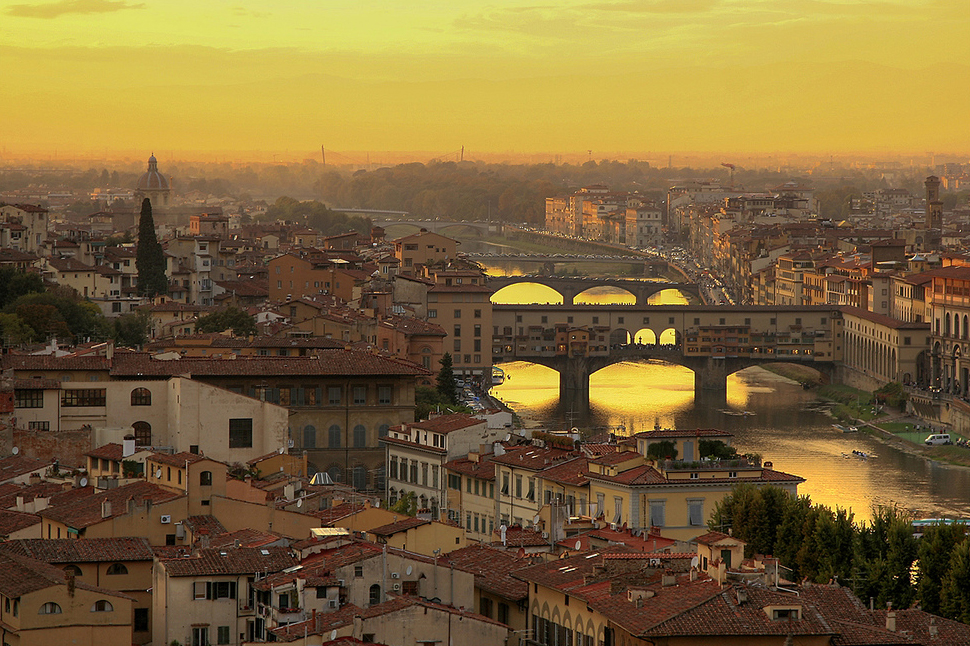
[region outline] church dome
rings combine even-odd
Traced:
[[[137,190],[142,191],[148,191],[169,190],[169,184],[167,179],[158,171],[157,164],[157,160],[152,153],[148,161],[148,170],[139,179],[137,185]]]

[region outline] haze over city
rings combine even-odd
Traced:
[[[965,118],[970,99],[970,13],[964,0],[866,2],[683,0],[630,2],[576,1],[542,5],[513,0],[490,3],[451,2],[415,5],[397,0],[376,4],[340,1],[268,7],[252,1],[143,3],[124,0],[63,0],[4,4],[0,10],[8,36],[0,47],[0,68],[7,96],[0,104],[2,158],[143,157],[153,149],[180,158],[295,160],[319,155],[321,145],[336,151],[433,151],[424,157],[450,155],[464,146],[476,157],[542,152],[659,157],[678,151],[717,151],[898,154],[963,153],[970,148]]]

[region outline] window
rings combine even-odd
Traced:
[[[47,602],[40,607],[38,614],[61,614],[62,610],[60,606],[56,603],[52,602]]]
[[[128,574],[127,568],[124,564],[120,563],[114,563],[109,566],[105,573],[108,575],[123,575]]]
[[[461,313],[462,313],[460,309],[455,309],[454,312],[454,318],[461,318]]]
[[[200,474],[200,483],[199,481],[200,486],[212,486],[212,471],[201,471]]]
[[[429,309],[428,312],[428,317],[429,319],[433,318],[437,318],[437,310],[435,309]]]
[[[152,446],[151,426],[146,422],[140,421],[134,423],[132,426],[134,433],[136,444],[136,446]]]
[[[480,309],[475,309],[474,312],[474,318],[478,319],[482,318],[482,310]]]
[[[688,500],[689,522],[690,526],[700,526],[704,524],[703,517],[703,500]]]
[[[523,489],[522,485],[523,483],[521,475],[515,475],[515,498],[521,498]]]
[[[252,448],[253,444],[253,420],[250,418],[238,418],[229,420],[229,448]]]
[[[78,576],[82,576],[83,574],[81,568],[76,565],[70,564],[63,568],[65,572],[69,575]]]
[[[492,609],[493,603],[491,599],[485,597],[481,597],[480,602],[480,614],[488,618],[492,618]]]
[[[98,600],[92,605],[90,612],[113,612],[113,606],[109,601],[105,600]]]
[[[381,597],[381,589],[379,584],[373,584],[369,590],[369,605],[376,605],[380,603]]]
[[[50,421],[28,421],[28,430],[50,431]]]
[[[341,429],[339,425],[333,424],[328,430],[328,444],[329,448],[340,448],[341,444]]]
[[[462,336],[461,335],[461,326],[459,325],[455,325],[454,328],[454,332],[453,336],[458,337]]]
[[[134,613],[133,630],[136,632],[147,632],[149,629],[149,608],[135,608]]]
[[[382,405],[390,405],[392,402],[392,387],[387,385],[378,386],[378,403]]]
[[[316,448],[316,428],[312,425],[307,425],[303,430],[303,448]]]
[[[146,388],[136,388],[131,391],[130,400],[132,406],[151,406],[151,392]]]
[[[362,425],[359,424],[354,427],[353,434],[353,444],[355,448],[363,448],[367,446],[366,437],[366,428]]]
[[[230,644],[230,626],[219,626],[217,629],[217,644],[222,645],[226,645]]]
[[[389,424],[381,424],[378,428],[378,437],[380,438],[387,437],[389,429]]]
[[[330,405],[340,405],[342,400],[342,396],[341,387],[337,386],[328,387],[328,400]]]
[[[366,405],[366,394],[367,390],[366,386],[353,386],[353,404],[359,406]]]
[[[404,581],[402,587],[402,591],[404,595],[417,596],[418,594],[418,581]]]
[[[210,644],[208,637],[208,627],[192,627],[192,631],[191,646],[209,646]]]
[[[508,624],[509,616],[509,606],[504,603],[498,603],[498,609],[497,620],[502,623]]]
[[[37,390],[17,389],[15,392],[15,408],[43,408],[44,404],[43,398],[44,390]]]
[[[61,403],[62,407],[101,407],[105,406],[106,394],[106,389],[70,389],[62,392]]]
[[[650,501],[650,523],[652,527],[665,527],[665,501]]]

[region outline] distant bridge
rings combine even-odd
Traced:
[[[842,322],[840,310],[822,306],[792,306],[512,305],[494,304],[493,309],[493,362],[524,361],[546,366],[560,372],[560,399],[583,409],[589,408],[589,375],[607,366],[629,360],[655,359],[690,368],[695,374],[695,393],[710,391],[726,394],[726,379],[733,373],[751,366],[775,362],[795,362],[807,364],[825,376],[831,375],[834,363],[842,357]],[[666,334],[669,342],[661,345],[661,337]],[[645,337],[641,346],[631,342]]]
[[[490,233],[501,233],[503,225],[499,222],[479,221],[464,221],[429,219],[425,220],[409,218],[405,219],[392,219],[388,218],[380,219],[372,218],[373,225],[386,228],[393,226],[401,226],[411,228],[416,232],[422,229],[443,235],[450,231],[454,235],[461,233],[470,233],[482,238]],[[368,214],[374,211],[367,211]]]
[[[647,305],[649,298],[659,292],[671,289],[678,290],[692,295],[700,303],[701,297],[698,286],[693,283],[672,283],[630,279],[591,278],[583,277],[528,276],[509,276],[505,277],[490,277],[487,284],[496,291],[510,285],[525,283],[538,284],[550,287],[563,297],[563,306],[573,306],[576,297],[592,288],[608,286],[622,289],[636,298],[636,305]]]

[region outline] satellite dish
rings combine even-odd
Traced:
[[[334,628],[331,632],[330,637],[331,641],[336,639],[337,635],[337,630],[335,629]]]
[[[285,447],[281,447],[278,450],[278,452],[281,456],[285,451]]]
[[[691,566],[692,568],[696,568],[698,566],[699,562],[699,557],[695,556],[691,559]]]
[[[577,540],[574,548],[577,551],[581,550],[582,544],[581,540]]]
[[[156,478],[161,479],[162,475],[162,471],[160,467],[156,472]]]
[[[20,451],[19,447],[15,446],[12,449],[12,454],[14,455],[18,455]]]
[[[406,575],[410,576],[412,573],[413,569],[411,565],[408,565],[406,569]]]
[[[88,479],[86,477],[82,477],[79,482],[80,487],[86,487],[88,483]]]
[[[303,506],[303,498],[300,498],[297,502],[297,507],[300,508]]]

